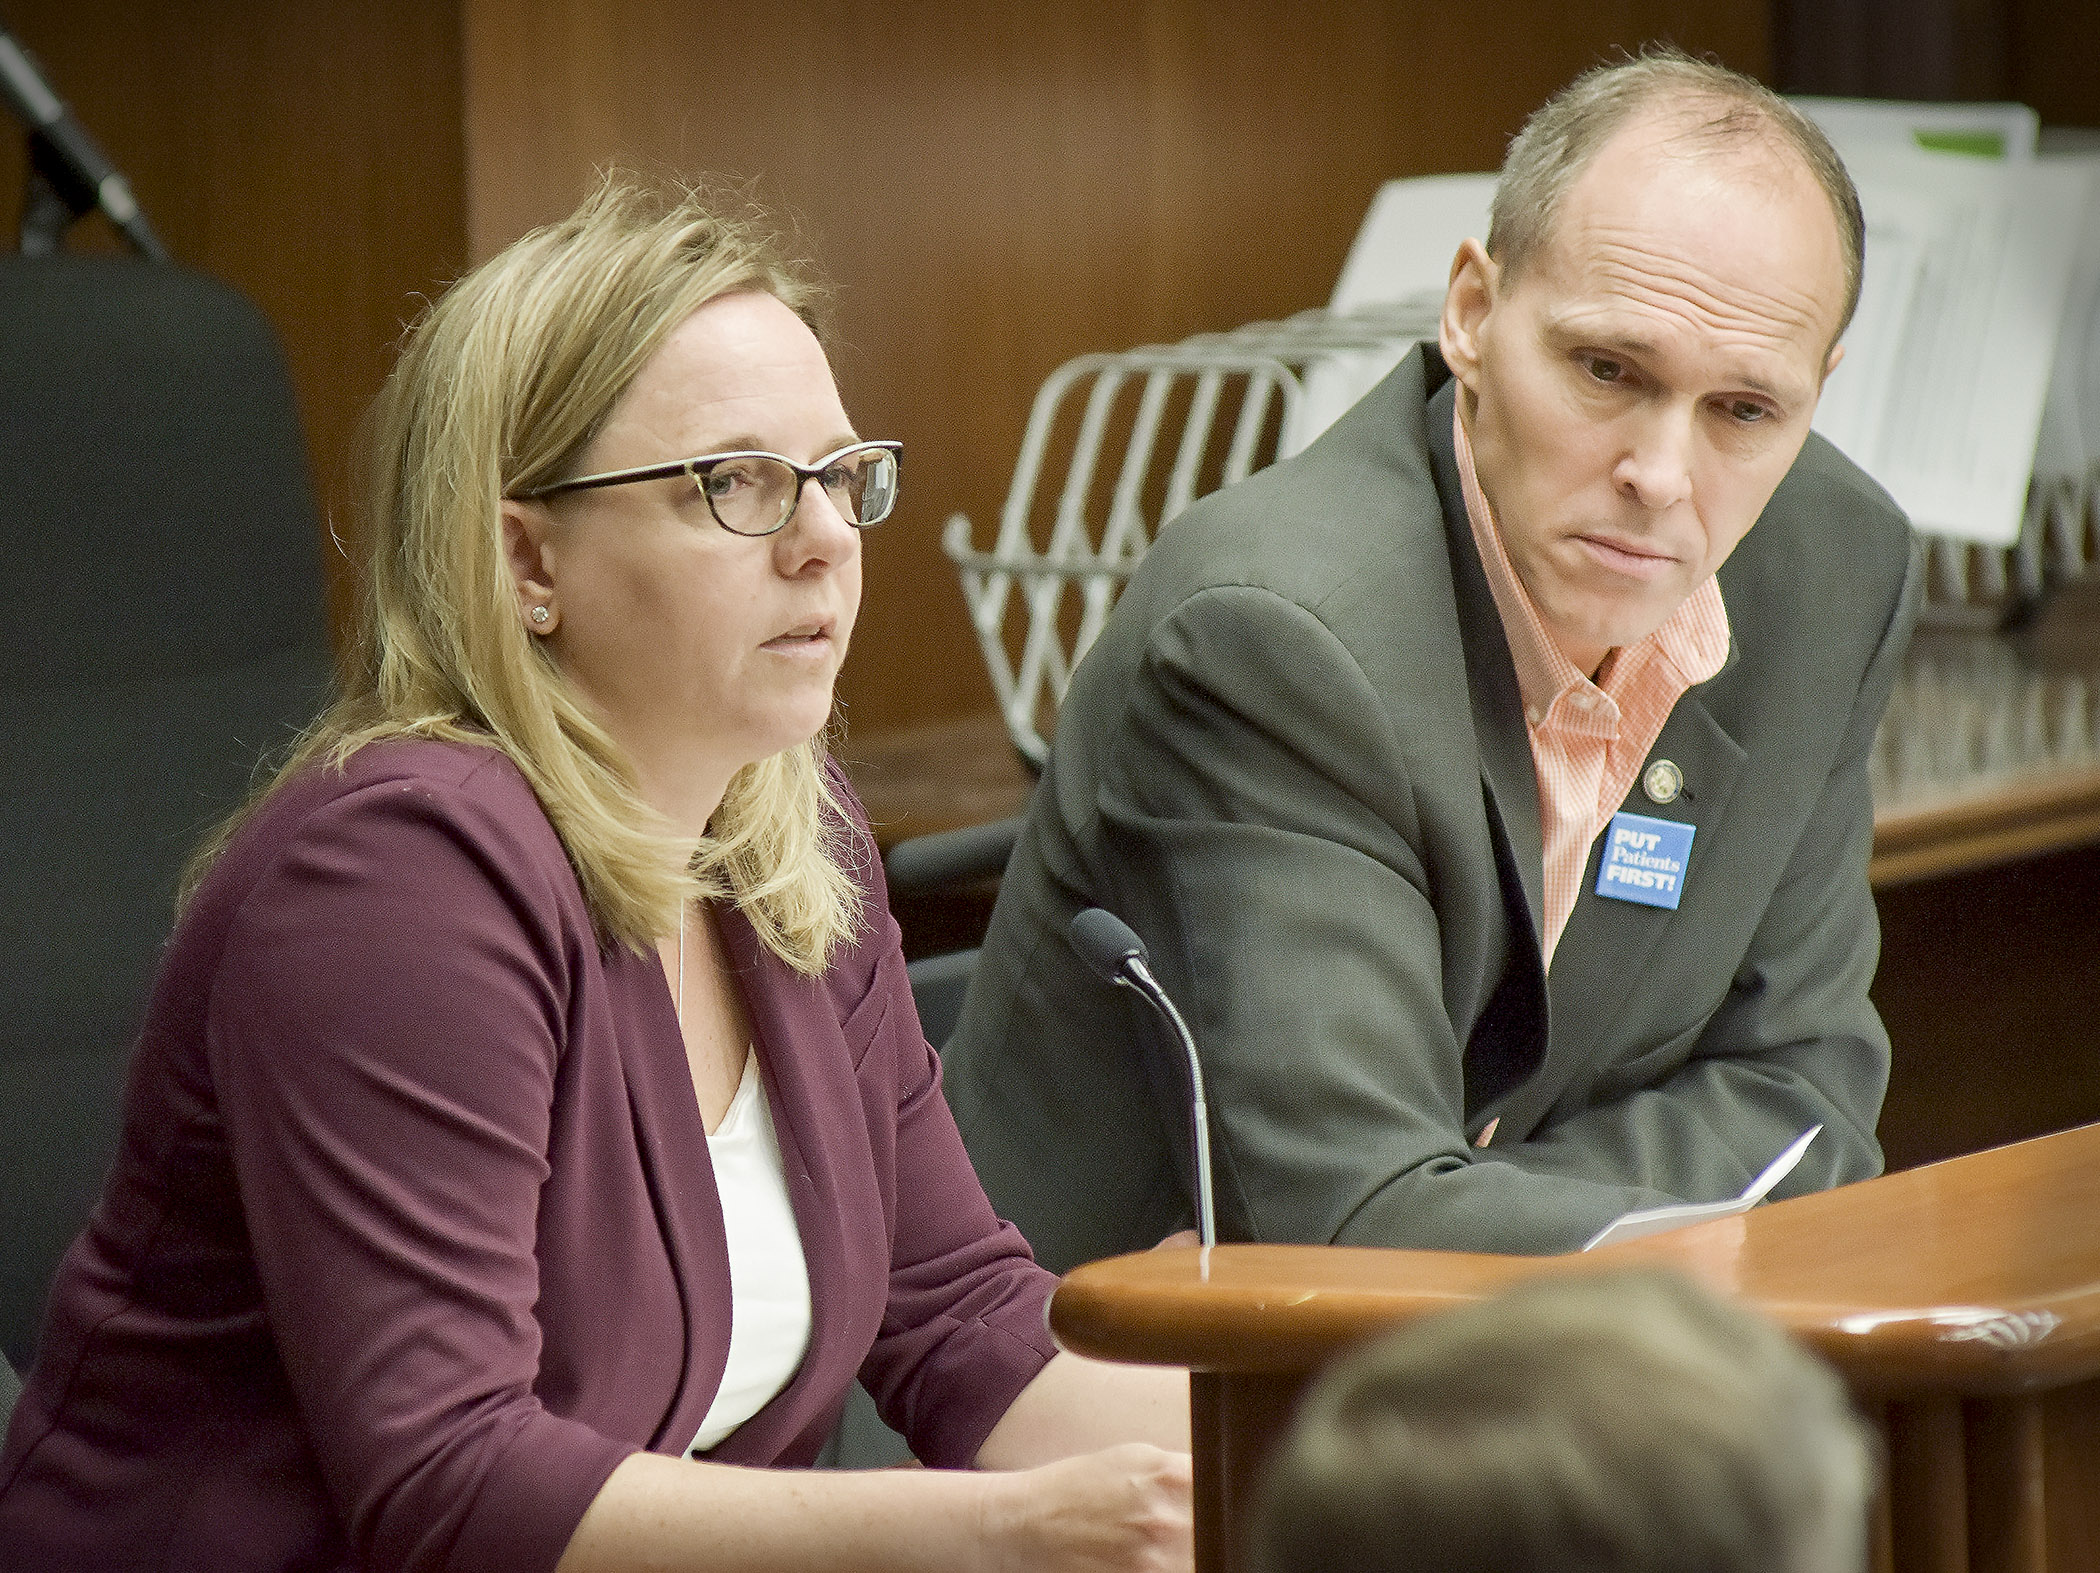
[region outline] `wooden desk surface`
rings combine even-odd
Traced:
[[[1065,1346],[1098,1357],[1234,1373],[1301,1372],[1388,1326],[1488,1295],[1524,1277],[1646,1262],[1664,1262],[1751,1301],[1837,1364],[1858,1387],[1883,1394],[2018,1392],[2100,1377],[2100,1124],[1757,1209],[1751,1214],[1576,1256],[1537,1258],[1295,1246],[1225,1246],[1155,1251],[1088,1264],[1069,1274],[1053,1300],[1050,1325]]]
[[[2039,656],[2031,645],[1992,635],[1926,631],[1914,643],[1876,744],[1873,775],[1877,812],[1871,879],[1885,886],[2100,841],[2100,656],[2081,645]],[[871,815],[879,844],[1020,813],[1034,782],[994,713],[985,713],[848,738],[838,751]]]

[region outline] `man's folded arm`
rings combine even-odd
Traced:
[[[1504,1160],[1540,1176],[1630,1178],[1693,1201],[1715,1200],[1736,1192],[1806,1127],[1824,1127],[1776,1196],[1802,1194],[1871,1177],[1883,1167],[1875,1129],[1889,1071],[1890,1043],[1868,993],[1879,958],[1878,919],[1867,874],[1874,831],[1868,766],[1874,739],[1915,620],[1923,563],[1915,547],[1874,658],[1859,684],[1835,764],[1722,1003],[1709,1018],[1688,1061],[1652,1088],[1601,1086],[1593,1107],[1545,1123],[1532,1139],[1504,1151]]]
[[[1620,1212],[1673,1198],[1601,1178],[1533,1174],[1474,1149],[1466,1138],[1462,1052],[1447,1006],[1447,989],[1483,1002],[1498,981],[1503,951],[1490,944],[1492,977],[1447,976],[1446,923],[1501,921],[1475,774],[1433,788],[1415,780],[1377,694],[1344,644],[1309,611],[1269,591],[1237,588],[1200,592],[1162,621],[1128,687],[1121,746],[1103,772],[1099,794],[1108,900],[1148,941],[1158,973],[1191,1021],[1203,1058],[1214,1125],[1222,1233],[1231,1238],[1534,1252],[1573,1249]],[[1478,865],[1479,890],[1433,889],[1428,841],[1467,832],[1446,825],[1481,825],[1480,847],[1439,846],[1432,856]],[[1437,789],[1454,795],[1449,813],[1423,799]],[[1455,798],[1469,791],[1475,807],[1466,815]]]
[[[1872,820],[1864,803],[1852,814],[1830,809],[1827,799],[1865,797],[1864,768],[1856,784],[1834,780],[1759,927],[1749,954],[1685,1063],[1651,1088],[1602,1086],[1592,1106],[1544,1124],[1532,1139],[1504,1150],[1504,1160],[1537,1176],[1632,1178],[1685,1199],[1710,1202],[1734,1193],[1806,1127],[1824,1127],[1777,1195],[1793,1195],[1872,1177],[1882,1165],[1874,1128],[1888,1074],[1889,1040],[1866,994],[1878,957],[1878,926],[1864,871]]]

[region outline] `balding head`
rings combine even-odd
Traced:
[[[1819,185],[1830,208],[1843,258],[1843,297],[1835,334],[1841,335],[1856,309],[1863,263],[1864,225],[1858,195],[1838,155],[1820,129],[1778,95],[1746,76],[1664,46],[1652,46],[1637,57],[1599,66],[1583,74],[1532,115],[1508,149],[1494,197],[1487,251],[1509,278],[1524,272],[1547,246],[1568,191],[1604,147],[1636,122],[1658,119],[1669,126],[1672,139],[1685,153],[1774,165],[1773,172],[1803,170]]]
[[[1825,187],[1759,115],[1686,92],[1663,98],[1658,75],[1691,70],[1703,84],[1714,69],[1675,61],[1628,63],[1604,82],[1643,81],[1641,93],[1606,93],[1617,112],[1580,115],[1577,135],[1550,106],[1524,135],[1540,137],[1516,168],[1549,172],[1550,198],[1518,203],[1506,176],[1488,251],[1469,238],[1455,260],[1440,337],[1480,484],[1512,566],[1564,655],[1594,673],[1608,652],[1649,636],[1719,567],[1759,516],[1804,444],[1825,377],[1836,364],[1851,261]]]

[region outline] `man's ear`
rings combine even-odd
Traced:
[[[1469,390],[1475,390],[1481,360],[1480,329],[1493,305],[1500,282],[1499,268],[1477,239],[1465,239],[1455,256],[1439,323],[1439,348],[1454,377]]]
[[[1827,379],[1837,368],[1844,357],[1846,347],[1841,343],[1833,346],[1822,372],[1823,379]]]
[[[544,504],[529,500],[503,499],[500,504],[504,547],[518,595],[521,616],[532,633],[552,634],[560,616],[555,597],[554,551],[551,516]]]

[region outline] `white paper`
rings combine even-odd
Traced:
[[[1985,133],[2001,137],[2006,160],[2017,162],[2033,158],[2038,143],[2039,117],[2031,107],[2016,103],[1934,103],[1796,96],[1789,101],[1818,124],[1849,163],[1854,153],[1876,147],[1909,150],[1919,147],[1918,133]]]
[[[1381,185],[1351,247],[1327,309],[1342,314],[1373,306],[1408,304],[1420,309],[1421,337],[1432,338],[1457,248],[1468,238],[1486,239],[1495,175],[1461,174],[1390,180]],[[1328,357],[1307,369],[1296,419],[1280,444],[1279,457],[1299,451],[1380,381],[1405,354],[1410,345],[1397,342],[1389,352],[1355,352]]]
[[[1389,180],[1380,187],[1352,244],[1328,308],[1340,313],[1402,300],[1428,290],[1443,295],[1459,245],[1469,237],[1486,242],[1495,174],[1456,174]]]
[[[1676,1204],[1628,1212],[1604,1227],[1581,1249],[1588,1251],[1604,1246],[1747,1212],[1758,1203],[1795,1168],[1822,1126],[1818,1124],[1807,1129],[1759,1173],[1738,1197],[1705,1204]]]
[[[1957,155],[1869,150],[1846,154],[1868,218],[1870,271],[1863,289],[1859,340],[1848,334],[1846,360],[1832,377],[1815,426],[1886,487],[1921,530],[2004,547],[2019,536],[2043,409],[2070,299],[2073,263],[2091,179],[2069,161],[2007,163]],[[1915,266],[1904,310],[1884,296]],[[1876,268],[1876,251],[1893,253],[1891,265]],[[1848,378],[1869,383],[1856,394],[1842,386]]]
[[[2028,518],[2030,476],[2036,484],[2033,501],[2046,511],[2056,493],[2069,494],[2067,517],[2082,517],[2099,447],[2100,410],[2086,410],[2082,384],[2090,364],[2100,376],[2100,352],[2093,343],[2094,289],[2100,282],[2100,191],[2089,178],[2066,223],[2051,222],[2064,187],[2025,179],[2049,141],[2031,107],[2010,103],[1925,104],[1802,97],[1792,101],[1820,124],[1847,161],[1861,190],[1868,221],[1868,267],[1860,312],[1882,319],[1847,333],[1847,361],[1826,389],[1816,428],[1883,482],[1924,531],[1994,545],[2012,545]],[[1980,133],[2000,140],[2004,159],[1921,152],[1923,136]],[[1895,272],[1917,264],[1917,276],[1891,290],[1887,257],[1898,251]],[[2057,294],[2054,254],[2066,248],[2067,283]],[[1903,318],[1898,344],[1885,332],[1890,314]],[[2061,306],[2054,330],[2043,327],[2052,300]],[[2043,158],[2063,170],[2082,160]],[[1920,201],[1940,208],[1937,217],[1920,214]]]
[[[1826,380],[1814,420],[1815,429],[1865,468],[1859,454],[1879,455],[1885,420],[1898,395],[1896,379],[1902,345],[1924,269],[1926,241],[1936,222],[1936,206],[1927,199],[1893,187],[1868,211],[1862,288],[1858,307],[1844,337],[1845,356],[1838,370]]]
[[[2068,482],[2083,496],[2100,467],[2100,151],[2043,153],[2043,162],[2084,171],[2088,182],[2085,216],[2074,251],[2072,276],[2034,462],[2036,480],[2046,486]],[[2084,508],[2075,508],[2072,517],[2083,517]]]

